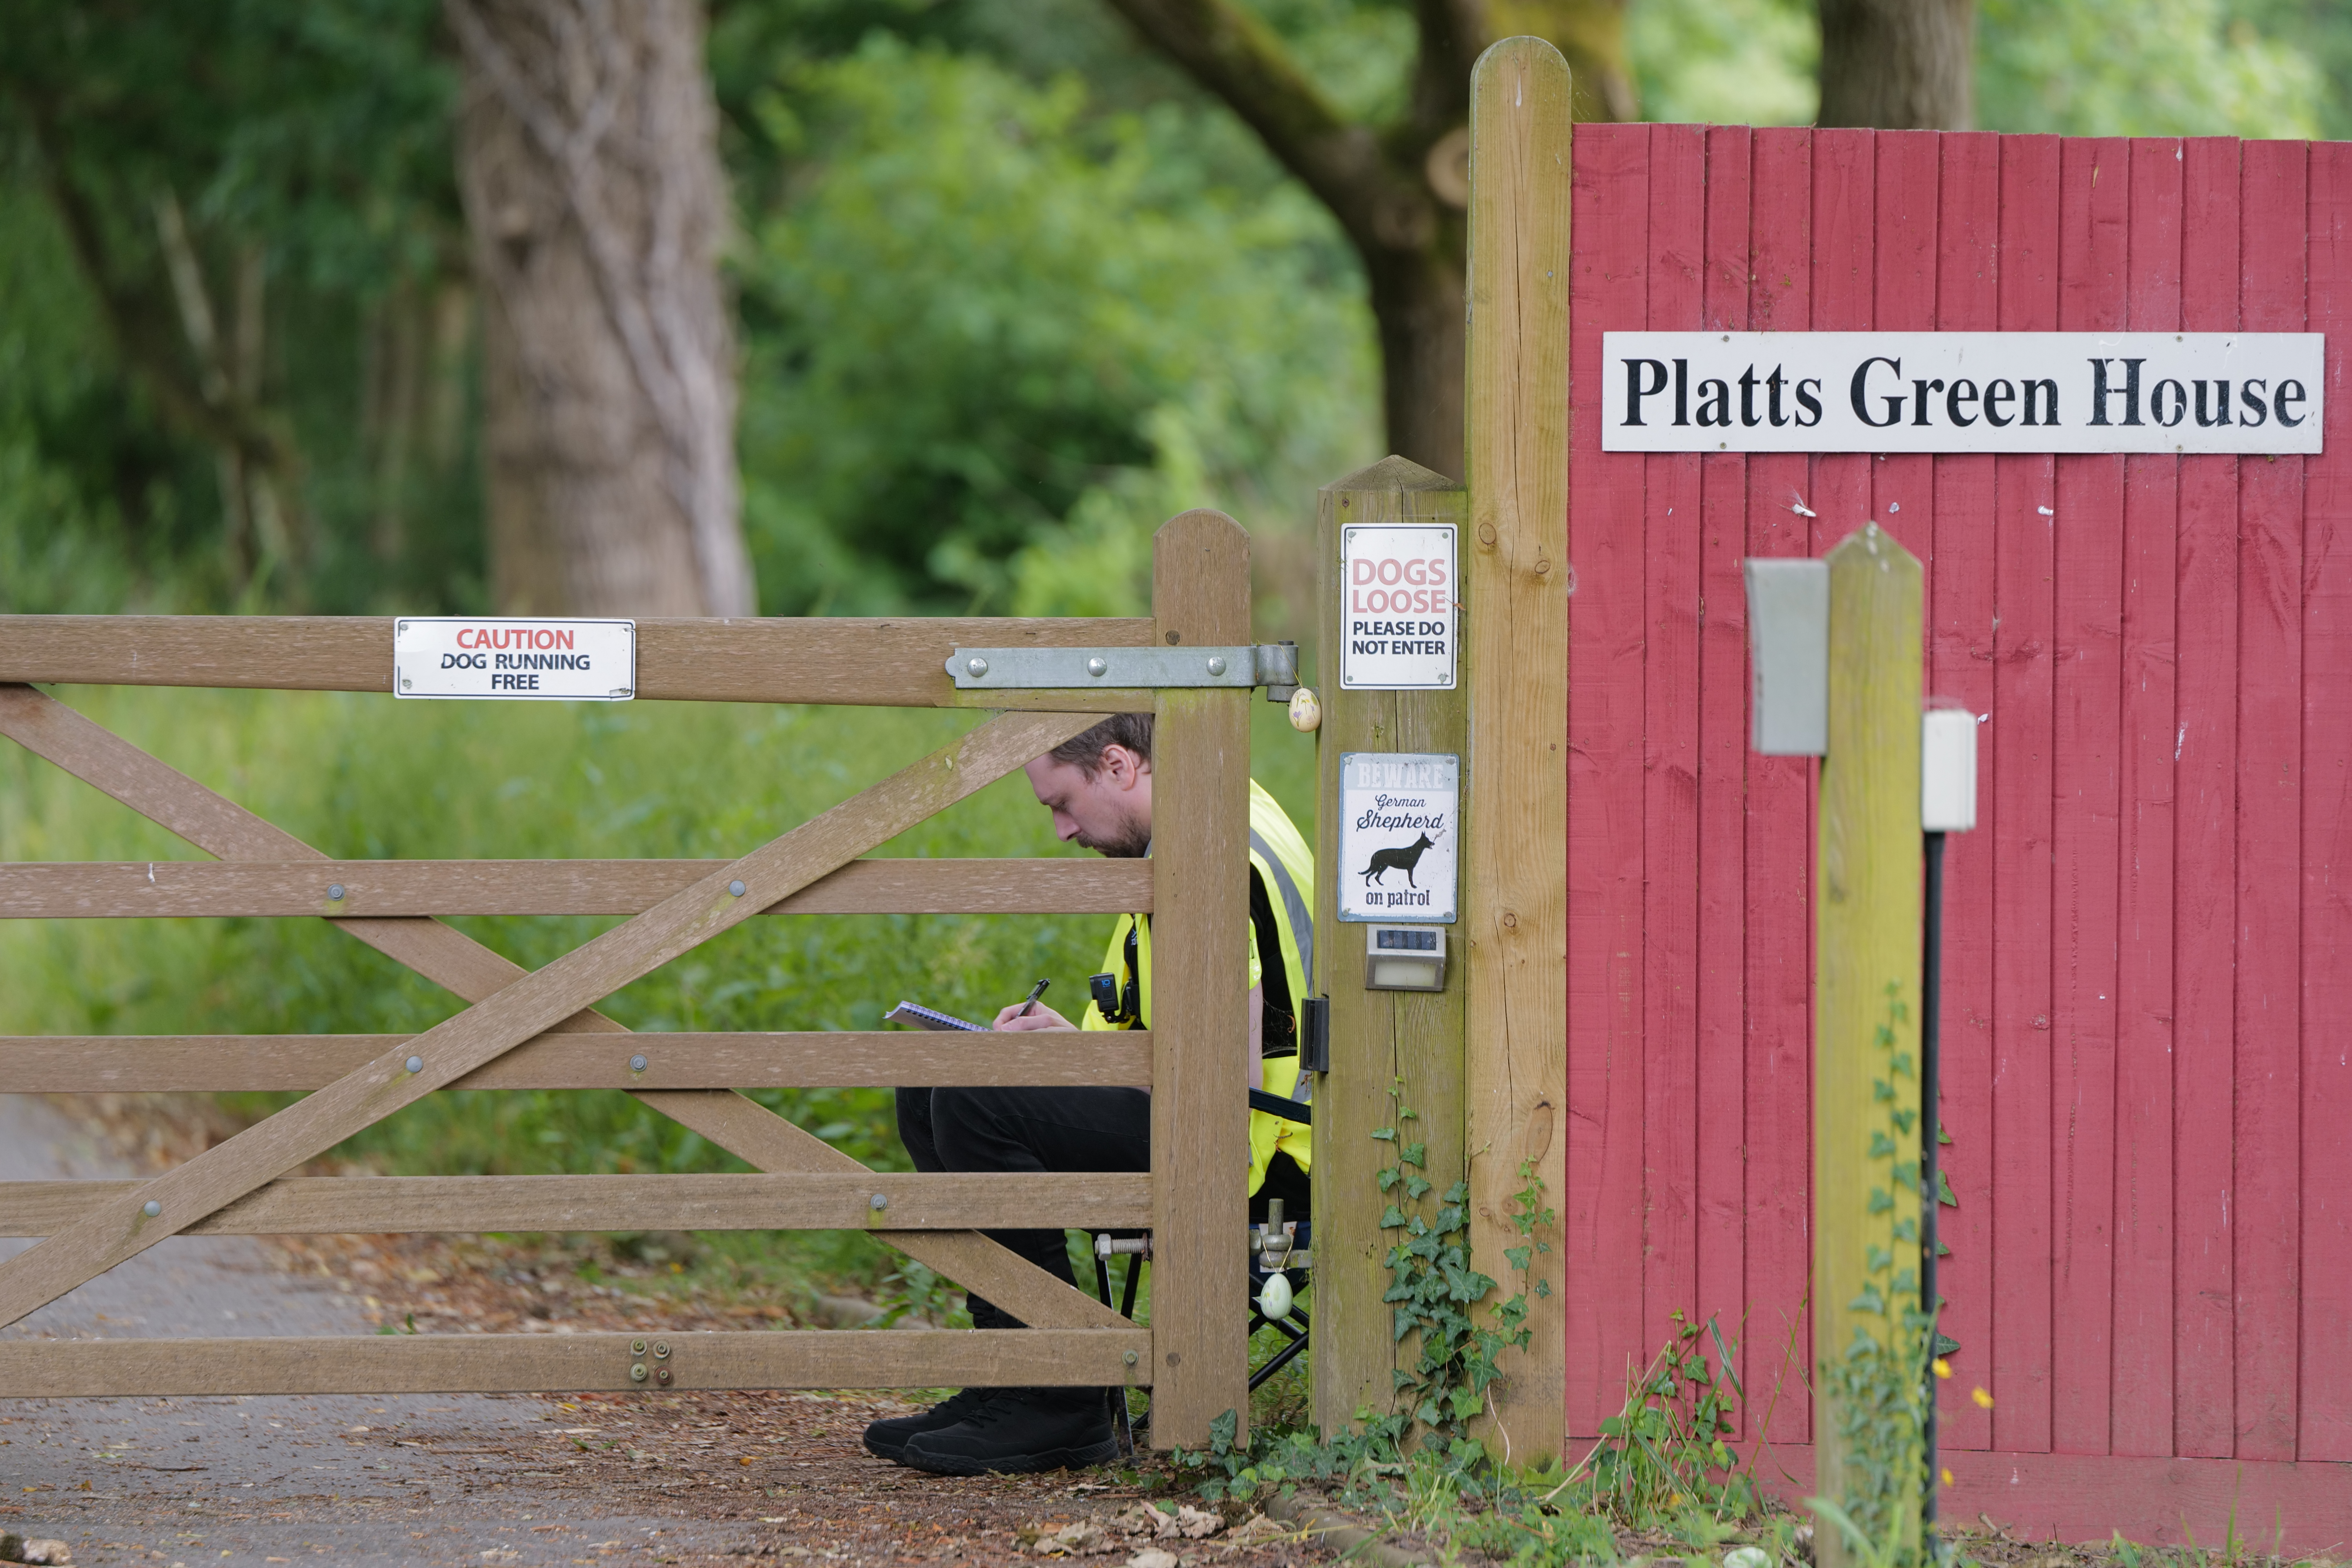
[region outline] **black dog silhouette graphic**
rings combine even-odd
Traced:
[[[1360,873],[1370,884],[1384,885],[1384,876],[1391,869],[1402,870],[1407,876],[1409,885],[1418,888],[1412,875],[1422,854],[1434,845],[1426,834],[1423,834],[1410,846],[1382,849],[1374,852],[1367,868]]]

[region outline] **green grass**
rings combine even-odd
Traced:
[[[959,712],[651,703],[612,705],[404,703],[371,695],[65,688],[58,696],[154,755],[338,858],[736,857],[912,762],[978,721]],[[100,1034],[403,1032],[425,1029],[461,1009],[457,998],[313,919],[0,921],[0,1034]],[[983,1017],[1045,975],[1065,1008],[1080,1002],[1107,938],[1108,917],[798,916],[757,918],[625,987],[600,1005],[637,1030],[871,1029],[900,997]],[[618,1091],[450,1091],[429,1097],[345,1142],[336,1155],[389,1173],[728,1171],[742,1164]],[[0,860],[203,859],[190,846],[26,752],[0,749]],[[893,840],[877,854],[917,857],[1071,856],[1017,773]],[[756,1090],[754,1097],[877,1168],[906,1169],[885,1089]],[[1256,773],[1312,834],[1313,748],[1264,701],[1252,703]],[[520,964],[536,968],[619,921],[611,918],[457,918],[450,922]],[[825,1255],[863,1273],[889,1266],[863,1242]],[[240,1115],[262,1115],[290,1096],[225,1096]],[[765,1238],[711,1238],[727,1254],[771,1245]]]

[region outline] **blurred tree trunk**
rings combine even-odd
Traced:
[[[1964,130],[1972,127],[1972,0],[1821,0],[1820,126]]]
[[[457,161],[483,309],[486,471],[495,600],[508,613],[698,616],[754,614],[754,583],[740,529],[733,439],[736,402],[734,343],[717,265],[730,209],[715,142],[716,110],[704,61],[704,18],[696,0],[446,0],[446,12],[465,60]]]
[[[1624,41],[1624,0],[1415,0],[1419,44],[1407,108],[1383,126],[1347,121],[1307,78],[1278,37],[1235,0],[1108,0],[1149,44],[1178,64],[1249,124],[1273,154],[1332,212],[1363,259],[1382,353],[1384,407],[1390,450],[1451,477],[1462,474],[1469,73],[1479,54],[1500,37],[1539,35],[1560,47],[1571,68],[1578,120],[1633,119],[1637,109]]]

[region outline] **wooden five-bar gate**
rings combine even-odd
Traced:
[[[418,1036],[0,1038],[0,1092],[295,1089],[305,1099],[152,1180],[0,1183],[0,1234],[47,1238],[0,1266],[0,1325],[13,1322],[174,1234],[861,1228],[1014,1313],[1023,1330],[0,1342],[0,1394],[15,1396],[1055,1384],[1153,1386],[1155,1443],[1204,1443],[1219,1413],[1245,1409],[1245,999],[1229,972],[1246,934],[1246,688],[960,691],[945,668],[956,647],[1212,648],[1249,643],[1248,539],[1230,518],[1194,510],[1159,533],[1149,619],[644,621],[638,624],[637,695],[647,699],[999,709],[962,738],[732,862],[338,862],[97,725],[32,682],[390,691],[394,639],[391,619],[0,617],[0,732],[215,857],[210,863],[0,865],[0,917],[318,917],[465,998],[467,1008]],[[1061,912],[1153,911],[1155,1029],[1093,1036],[1083,1052],[1049,1035],[631,1033],[593,1009],[603,997],[761,912]],[[747,1087],[1102,1084],[1151,1088],[1153,1165],[1149,1174],[877,1174],[737,1091]],[[620,1089],[756,1167],[756,1173],[407,1178],[304,1177],[304,1163],[425,1095],[449,1089]],[[1155,712],[1155,854],[1140,861],[860,859],[863,855],[1114,712]],[[977,1232],[1042,1226],[1151,1228],[1156,1268],[1149,1326],[1128,1321]],[[632,919],[528,973],[435,916],[619,912]]]

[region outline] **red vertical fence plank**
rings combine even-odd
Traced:
[[[2124,485],[2124,458],[2116,453],[2060,456],[2055,464],[2053,795],[2053,969],[2052,1021],[2053,1274],[2052,1370],[2053,1447],[2069,1453],[2105,1453],[2110,1442],[2115,1063]],[[2126,320],[2130,170],[2127,142],[2070,138],[2062,155],[2060,328],[2069,331],[2118,331]]]
[[[1961,1347],[1948,1357],[1955,1376],[1939,1384],[1938,1440],[1948,1448],[1983,1449],[1990,1446],[1991,1417],[1968,1395],[1969,1387],[1989,1384],[1992,1303],[1992,1121],[1993,848],[1996,801],[1981,782],[1990,761],[1989,749],[1981,757],[1978,828],[1948,840],[1942,954],[1941,1121],[1952,1142],[1939,1150],[1939,1162],[1958,1203],[1939,1212],[1939,1236],[1950,1251],[1938,1264],[1939,1294],[1948,1301],[1941,1326]],[[1991,713],[1993,702],[1995,459],[1989,456],[1945,456],[1935,460],[1937,551],[1933,559],[1928,685],[1930,700],[1961,703],[1977,715]],[[1943,331],[1994,331],[1999,321],[2000,141],[1990,133],[1946,134],[1941,141],[1936,329]],[[1984,723],[1978,735],[1990,745],[1992,725]]]
[[[1690,1312],[1696,1304],[1696,1100],[1698,626],[1701,457],[1694,452],[1649,456],[1645,496],[1643,718],[1642,768],[1643,844],[1642,963],[1643,993],[1643,1352],[1652,1351],[1671,1334],[1670,1312]],[[1704,129],[1661,125],[1650,132],[1648,326],[1653,330],[1694,331],[1703,328],[1706,169]]]
[[[1642,808],[1643,530],[1626,521],[1643,515],[1644,458],[1601,452],[1598,417],[1572,421],[1571,557],[1580,583],[1570,621],[1568,1110],[1564,1215],[1567,1416],[1570,1432],[1589,1436],[1622,1404],[1628,1349],[1642,1341]],[[1603,329],[1643,322],[1646,297],[1647,125],[1580,125],[1574,137],[1571,378],[1582,398],[1597,405]]]
[[[1812,764],[1808,758],[1747,756],[1746,924],[1748,1226],[1746,1237],[1749,1399],[1758,1431],[1781,1442],[1811,1441],[1811,1325],[1806,1305],[1811,1226],[1811,1165]],[[1813,132],[1769,128],[1754,132],[1749,326],[1758,331],[1805,331],[1811,321]],[[1747,552],[1759,557],[1811,554],[1810,463],[1802,454],[1769,454],[1748,461]]]
[[[2235,990],[2238,649],[2238,458],[2210,455],[2180,459],[2177,603],[2176,777],[2179,802],[2175,852],[2175,1452],[2185,1457],[2229,1457],[2235,1447],[2231,1159]],[[2240,226],[2239,143],[2226,139],[2192,139],[2184,145],[2182,316],[2186,331],[2231,331],[2238,327]]]
[[[2115,1234],[2112,1452],[2145,1456],[2171,1455],[2173,1408],[2173,905],[2175,697],[2174,583],[2179,463],[2171,456],[2135,455],[2126,458],[2122,686],[2120,718],[2120,886],[2116,1004]],[[2182,165],[2177,139],[2151,139],[2131,143],[2127,328],[2134,331],[2178,331],[2181,329]]]
[[[1744,1328],[1744,1231],[1748,1197],[1745,1175],[1744,939],[1746,694],[1744,591],[1739,560],[1746,552],[1747,459],[1735,456],[1703,458],[1700,595],[1697,998],[1696,1311],[1743,1340],[1738,1361],[1744,1378],[1760,1361]],[[1749,316],[1750,132],[1743,127],[1716,127],[1706,132],[1706,227],[1703,324],[1713,331],[1745,331]],[[1747,1435],[1748,1415],[1741,1411],[1738,1436]]]
[[[2052,663],[2054,635],[2053,465],[2048,458],[2021,456],[1996,458],[1995,694],[1991,710],[1994,887],[1994,1197],[1993,1447],[2043,1452],[2051,1446],[2052,1269],[2050,1016],[2052,1003]],[[2059,270],[2060,142],[2039,136],[2006,138],[2002,143],[2000,326],[2004,331],[2055,331]]]
[[[1879,132],[1874,137],[1873,283],[1872,325],[1878,331],[1929,331],[1936,325],[1939,132],[1925,131]],[[1933,626],[1935,457],[1923,454],[1895,454],[1878,458],[1872,467],[1873,517],[1926,564],[1924,626]]]
[[[2344,959],[2352,950],[2352,381],[2346,369],[2352,349],[2352,145],[2337,142],[2311,148],[2309,330],[2327,334],[2326,453],[2305,459],[2303,739],[2303,1255],[2299,1459],[2352,1461],[2352,1358],[2330,1348],[2352,1342],[2352,1153],[2343,1132],[2352,1122],[2352,968]]]
[[[2300,915],[2304,458],[2246,458],[2240,463],[2240,649],[2238,983],[2235,1015],[2237,1094],[2235,1111],[2236,1458],[2287,1460],[2294,1456],[2300,1277]],[[2249,331],[2300,331],[2305,324],[2307,144],[2292,142],[2249,142],[2242,153],[2242,323]]]
[[[1874,293],[1874,133],[1864,130],[1817,130],[1813,141],[1811,329],[1815,331],[1858,331],[1872,327]],[[1822,553],[1873,519],[1872,457],[1862,454],[1833,454],[1812,458],[1813,554]]]

